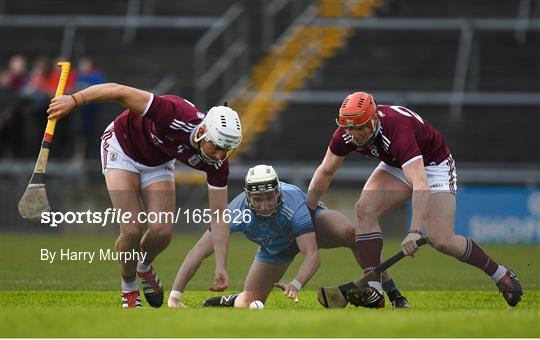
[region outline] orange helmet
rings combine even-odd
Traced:
[[[341,127],[360,127],[371,121],[371,120],[377,113],[376,105],[372,95],[364,92],[356,92],[347,96],[344,100],[339,111],[339,116],[336,120],[337,125]]]

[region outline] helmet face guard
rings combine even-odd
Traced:
[[[233,154],[235,150],[234,148],[230,149],[221,148],[227,150],[227,153],[225,158],[223,159],[217,160],[207,155],[202,148],[202,144],[197,151],[197,154],[202,161],[207,164],[212,165],[220,165]],[[209,138],[207,133],[206,132],[199,137],[194,139],[196,143],[197,142],[203,141],[204,142],[212,142],[215,146],[220,147],[216,145],[216,143]]]
[[[361,129],[367,126],[370,126],[372,130],[370,136],[362,140],[358,141],[352,137],[352,141],[358,146],[363,146],[371,143],[375,139],[378,134],[380,130],[380,124],[376,115],[371,117],[369,121],[365,123],[358,126],[349,124],[341,125],[339,119],[336,119],[337,125],[347,130],[348,129],[354,130],[355,129]]]
[[[281,197],[281,193],[279,187],[276,190],[268,192],[261,193],[248,192],[246,189],[246,195],[248,206],[258,217],[263,218],[269,218],[277,214],[278,209],[282,202]]]
[[[246,195],[247,205],[255,214],[257,216],[261,218],[269,218],[277,214],[279,207],[282,202],[282,197],[279,184],[279,180],[275,172],[271,166],[260,165],[248,170],[244,191]]]

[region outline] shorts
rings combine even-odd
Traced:
[[[267,249],[263,247],[259,247],[255,256],[255,260],[267,264],[272,264],[276,265],[289,264],[293,261],[295,257],[300,251],[295,241],[289,247],[282,251],[272,255],[268,253]]]
[[[430,190],[432,194],[441,192],[450,193],[455,195],[457,191],[457,176],[455,162],[450,154],[444,161],[437,165],[425,166],[427,176]],[[412,186],[407,180],[402,169],[390,166],[384,162],[380,162],[376,169],[384,170],[402,181],[412,190]]]
[[[125,153],[117,141],[114,130],[114,122],[112,122],[105,130],[101,139],[101,151],[102,173],[105,174],[112,169],[120,169],[140,174],[141,190],[151,184],[161,181],[174,181],[174,173],[175,161],[174,159],[158,166],[146,166],[134,160],[127,155]]]

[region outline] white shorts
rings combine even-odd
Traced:
[[[455,195],[457,191],[457,176],[455,162],[451,155],[438,165],[430,166],[425,166],[425,168],[431,193],[443,192],[447,192]],[[383,162],[380,162],[376,169],[384,170],[404,182],[408,187],[412,189],[412,185],[407,180],[402,169],[390,166]]]
[[[140,178],[141,188],[142,189],[153,183],[160,181],[174,181],[174,173],[175,161],[174,159],[158,166],[146,166],[134,160],[127,155],[125,153],[117,141],[114,130],[114,122],[112,122],[105,130],[102,137],[101,146],[101,151],[102,173],[105,174],[112,169],[121,169],[140,174]]]

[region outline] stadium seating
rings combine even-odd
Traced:
[[[357,29],[344,48],[339,50],[336,55],[328,60],[315,77],[310,80],[304,90],[339,91],[346,93],[361,90],[369,91],[375,94],[381,91],[452,91],[460,34],[459,30],[438,30],[430,31]],[[540,143],[537,130],[529,126],[540,127],[540,117],[537,106],[489,105],[465,105],[459,119],[452,119],[449,105],[423,105],[407,105],[425,118],[444,134],[456,158],[461,162],[536,163],[540,161]],[[518,91],[537,93],[540,89],[540,69],[538,65],[540,38],[538,31],[528,31],[525,43],[517,41],[515,31],[476,31],[473,40],[471,63],[467,76],[466,91],[493,92],[507,92]],[[258,137],[248,153],[242,157],[246,160],[264,159],[285,161],[290,160],[314,161],[322,159],[331,135],[335,128],[334,120],[341,100],[333,104],[292,104],[279,114],[266,131]],[[440,7],[424,6],[428,2],[420,1],[404,4],[398,1],[386,1],[384,6],[377,11],[379,17],[404,17],[515,18],[517,13],[516,2],[497,2],[500,6],[485,7],[486,2],[442,2]],[[513,136],[528,147],[511,146],[507,139]],[[398,102],[383,103],[379,104],[405,104]],[[360,160],[364,157],[352,157],[351,160]]]
[[[348,92],[360,89],[374,92],[385,91],[452,91],[459,40],[459,30],[424,31],[402,30],[398,31],[357,29],[351,34],[347,33],[348,40],[333,39],[334,46],[323,59],[314,60],[285,86],[285,90],[328,90]],[[149,89],[153,88],[163,77],[172,74],[177,82],[169,91],[189,98],[193,98],[193,47],[205,29],[138,29],[132,44],[122,44],[124,31],[120,28],[78,28],[76,35],[73,60],[89,54],[105,72],[109,80]],[[410,106],[444,133],[458,161],[539,162],[540,155],[523,148],[507,145],[499,135],[509,130],[522,141],[538,150],[538,133],[526,126],[539,126],[538,106],[464,106],[463,113],[458,121],[449,120],[449,105],[428,106],[424,104]],[[239,156],[244,160],[298,160],[315,161],[321,158],[333,128],[333,119],[339,104],[293,104],[287,107],[285,102],[267,107],[270,111],[261,111],[253,130],[262,133],[253,138],[248,152]],[[519,41],[513,31],[475,31],[471,63],[467,78],[466,91],[502,92],[521,91],[536,93],[540,92],[540,70],[538,63],[540,36],[539,31],[528,31],[525,42]],[[519,1],[464,1],[442,0],[435,6],[428,0],[409,2],[388,0],[370,2],[377,10],[375,16],[389,18],[517,18]],[[125,16],[129,0],[114,0],[103,2],[26,0],[2,2],[3,15],[82,15]],[[31,59],[44,55],[52,58],[61,48],[63,28],[0,26],[0,32],[6,40],[0,48],[2,68],[12,54],[23,54]],[[207,1],[159,1],[141,0],[139,14],[158,16],[221,16],[235,1],[231,0],[213,1],[210,7]],[[275,60],[264,60],[260,42],[261,30],[260,23],[263,1],[243,1],[250,18],[250,60],[254,85],[261,82],[267,69],[275,66]],[[331,18],[340,14],[335,1],[321,1],[322,14]],[[372,14],[371,7],[352,8],[358,16]],[[532,2],[531,13],[537,13],[538,4]],[[113,111],[102,120],[109,121]],[[238,102],[238,109],[243,113],[243,106]]]

